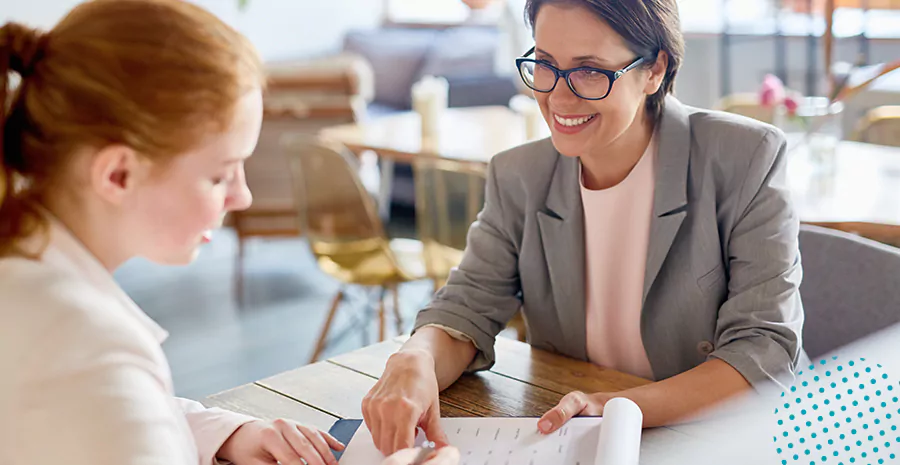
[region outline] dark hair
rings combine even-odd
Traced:
[[[675,78],[684,56],[684,41],[680,26],[680,22],[676,0],[528,0],[525,9],[525,17],[533,31],[537,15],[542,6],[549,4],[564,4],[584,6],[605,22],[623,38],[630,50],[638,56],[645,58],[645,66],[649,67],[655,64],[659,51],[664,51],[668,56],[668,64],[663,81],[658,91],[646,99],[646,110],[655,121],[661,117],[666,95],[673,92]]]

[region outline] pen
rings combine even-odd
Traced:
[[[410,465],[422,465],[429,456],[434,452],[436,447],[435,442],[427,441],[422,444],[421,448],[418,454]]]

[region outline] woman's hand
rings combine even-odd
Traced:
[[[423,465],[458,465],[460,458],[458,450],[453,447],[446,446],[436,451],[425,461]],[[399,451],[385,460],[382,465],[410,465],[419,453],[418,447],[413,449],[406,449]]]
[[[421,426],[428,440],[435,442],[439,447],[447,444],[446,436],[440,426],[439,388],[434,369],[434,360],[430,354],[422,350],[408,350],[398,352],[389,358],[383,375],[363,400],[362,411],[365,422],[371,433],[376,446],[384,455],[389,455],[399,450],[413,447],[417,426]]]
[[[546,434],[552,433],[556,431],[573,417],[581,415],[586,416],[601,416],[603,413],[603,408],[606,402],[612,397],[610,393],[600,393],[588,394],[578,391],[574,391],[563,397],[557,405],[545,413],[538,422],[538,428],[541,433]]]
[[[304,461],[309,465],[337,465],[338,463],[331,450],[344,450],[344,445],[327,433],[314,428],[305,426],[289,420],[278,419],[272,422],[267,422],[260,420],[247,423],[238,428],[226,441],[219,450],[217,457],[237,465],[274,465],[278,462],[282,465],[303,465]]]

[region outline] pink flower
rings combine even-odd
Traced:
[[[795,116],[800,103],[801,96],[797,94],[792,92],[785,97],[783,102],[786,109],[788,115]]]
[[[782,103],[785,97],[785,89],[782,81],[777,76],[770,74],[766,74],[759,92],[760,98],[760,104],[765,107],[773,107]]]

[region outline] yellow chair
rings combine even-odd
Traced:
[[[449,271],[460,263],[466,244],[466,237],[469,227],[476,219],[484,204],[485,167],[481,164],[429,157],[418,157],[413,164],[415,189],[417,233],[423,245],[424,260],[427,279],[434,281],[435,291],[444,284],[449,276]]]
[[[895,146],[900,147],[900,105],[886,105],[871,109],[861,121],[854,137],[857,141],[883,145]]]
[[[365,60],[347,54],[293,63],[289,62],[272,64],[267,71],[268,86],[264,96],[264,115],[258,143],[253,155],[245,164],[246,181],[254,197],[253,205],[246,210],[229,214],[226,224],[234,229],[238,240],[234,279],[235,297],[240,306],[244,304],[244,259],[247,240],[259,237],[296,237],[301,235],[288,163],[284,158],[280,145],[283,135],[297,133],[314,134],[324,127],[355,122],[365,117],[365,106],[372,93],[371,73]]]
[[[776,118],[774,108],[762,106],[758,95],[754,93],[738,93],[726,96],[719,100],[715,108],[719,110],[742,115],[748,117],[770,124],[774,124]]]
[[[252,157],[246,162],[245,169],[246,182],[253,195],[253,204],[247,210],[229,213],[226,224],[234,229],[238,239],[234,279],[235,298],[240,306],[245,302],[244,263],[247,241],[252,238],[297,237],[302,234],[294,197],[289,166],[278,144],[283,135],[301,133],[312,134],[321,127],[356,120],[349,108],[344,115],[329,115],[322,117],[316,115],[300,114],[284,111],[274,112],[266,107],[258,144]]]
[[[377,290],[379,294],[379,340],[385,340],[385,294],[389,289],[393,294],[393,310],[398,334],[402,332],[403,324],[398,305],[398,284],[421,279],[425,276],[425,267],[422,261],[422,245],[419,241],[407,239],[388,240],[374,201],[361,183],[357,170],[357,160],[345,147],[308,136],[296,135],[285,139],[283,147],[291,166],[296,202],[301,217],[301,229],[306,235],[312,252],[321,271],[343,283],[334,299],[310,361],[315,362],[328,345],[328,338],[336,313],[345,296],[348,286],[358,286]]]
[[[424,248],[425,275],[434,282],[435,292],[447,281],[451,270],[461,262],[469,228],[483,207],[485,200],[484,196],[486,169],[483,164],[437,158],[418,157],[413,164],[416,194],[416,212],[418,235]],[[524,341],[526,332],[524,319],[519,311],[508,326],[516,331],[518,339]]]

